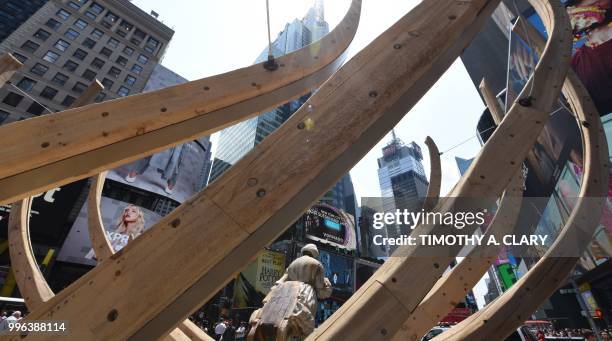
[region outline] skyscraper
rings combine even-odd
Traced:
[[[0,43],[13,32],[22,24],[26,21],[49,0],[0,0]]]
[[[214,180],[235,163],[287,120],[308,99],[310,93],[270,111],[232,126],[221,131],[217,150],[211,172],[210,181]],[[286,25],[272,44],[272,53],[276,58],[308,45],[314,41],[316,41],[329,32],[329,25],[324,19],[323,0],[316,0],[314,6],[310,8],[305,17],[300,20],[296,19]],[[269,50],[266,46],[254,63],[259,63],[267,60]]]
[[[423,160],[421,149],[415,142],[405,145],[392,131],[392,140],[382,149],[383,155],[378,161],[378,175],[380,184],[382,201],[382,209],[386,212],[393,212],[398,209],[416,212],[421,210],[427,194],[428,181],[421,161]],[[394,237],[403,233],[397,228],[387,227],[387,236]]]

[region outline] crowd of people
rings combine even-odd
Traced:
[[[245,341],[250,328],[248,323],[244,321],[237,321],[230,319],[225,319],[221,318],[218,322],[213,325],[210,322],[208,318],[206,318],[203,312],[199,312],[191,317],[192,322],[193,322],[210,336],[219,341],[221,340],[226,341]]]
[[[21,320],[26,317],[22,315],[21,311],[16,310],[18,311],[2,311],[0,314],[0,331],[10,330],[9,329],[9,324],[21,321]]]
[[[593,331],[586,329],[572,329],[567,328],[563,329],[555,330],[550,329],[544,330],[537,330],[536,336],[538,341],[542,340],[546,340],[546,338],[559,337],[581,337],[588,341],[596,341],[597,337]],[[600,339],[604,341],[608,341],[612,340],[612,336],[608,330],[605,329],[600,331]]]

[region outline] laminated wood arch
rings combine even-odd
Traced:
[[[32,320],[49,318],[70,320],[72,337],[82,339],[115,339],[152,340],[166,334],[215,293],[255,256],[259,250],[273,240],[343,175],[389,131],[436,81],[474,37],[499,2],[482,0],[464,1],[431,0],[422,2],[347,63],[315,93],[303,107],[288,121],[206,189],[182,205],[141,236],[30,314]],[[568,66],[571,39],[560,32],[567,28],[554,22],[551,40],[535,71],[538,80],[529,96],[524,90],[522,105],[515,104],[479,155],[453,193],[473,198],[498,197],[517,170],[548,117],[550,108],[557,97]],[[333,316],[317,329],[310,339],[382,339],[396,332],[442,273],[444,264],[454,257],[448,256],[433,258],[392,258]],[[457,208],[456,200],[444,200],[435,209],[446,213]],[[419,255],[420,249],[404,248],[397,254]],[[422,232],[431,234],[433,226],[425,226]],[[411,283],[411,290],[406,290],[406,283]]]
[[[426,211],[431,211],[435,207],[439,200],[441,188],[441,184],[442,176],[441,168],[440,153],[438,148],[434,141],[431,137],[427,136],[425,142],[428,148],[430,163],[430,172],[429,183],[425,202],[422,208]]]
[[[534,75],[520,95],[521,103],[514,103],[502,123],[482,149],[464,176],[446,200],[441,201],[433,211],[451,212],[478,208],[477,201],[482,200],[480,207],[489,207],[491,201],[485,199],[499,196],[521,164],[548,119],[550,110],[558,95],[569,64],[571,45],[569,22],[558,1],[553,5],[543,1],[534,1],[540,13],[546,11],[550,37],[546,49],[535,69]],[[447,255],[441,256],[431,255],[425,246],[406,246],[399,248],[363,286],[333,315],[312,334],[309,339],[357,338],[382,339],[397,332],[408,318],[413,318],[412,313],[433,286],[448,264],[459,253],[459,247],[446,247]],[[439,235],[446,231],[453,233],[453,229],[445,229],[440,226],[427,225],[417,227],[414,233]],[[472,198],[474,202],[464,205],[462,199],[456,198]],[[440,11],[430,11],[440,18]],[[531,91],[534,78],[538,80]],[[410,290],[405,289],[410,282]],[[424,18],[428,13],[421,13]],[[415,284],[414,278],[420,279]]]
[[[101,198],[103,187],[107,172],[104,172],[91,178],[91,184],[88,196],[87,203],[88,230],[91,243],[93,248],[98,262],[103,262],[110,258],[115,253],[107,237],[106,230],[104,227],[101,212]],[[187,319],[178,325],[178,330],[173,330],[164,338],[170,340],[179,340],[184,338],[201,341],[209,341],[214,339],[210,337],[190,320]]]
[[[598,112],[585,88],[574,72],[570,70],[563,86],[563,92],[577,118],[583,141],[584,155],[584,172],[581,182],[581,187],[578,199],[562,231],[546,254],[523,277],[501,296],[484,308],[447,332],[436,340],[462,340],[466,339],[481,340],[489,339],[493,336],[507,336],[517,328],[559,287],[572,271],[581,254],[592,240],[592,236],[600,221],[602,210],[607,196],[608,180],[608,156],[607,143]],[[541,51],[543,44],[542,37],[521,17],[518,22],[522,27],[516,32],[520,35],[528,34],[530,40],[536,49]]]
[[[475,247],[468,253],[462,261],[441,277],[423,300],[412,313],[410,318],[406,321],[392,339],[396,341],[418,339],[425,335],[429,329],[439,321],[455,307],[472,287],[479,281],[496,259],[502,246],[492,246]],[[503,236],[512,232],[517,221],[521,206],[523,190],[523,178],[520,171],[512,179],[504,193],[497,211],[484,236],[484,241],[488,240],[489,236],[493,236],[500,241]]]
[[[46,115],[0,127],[0,143],[6,146],[0,153],[3,166],[0,170],[0,204],[5,204],[42,191],[85,178],[201,136],[209,135],[223,128],[283,104],[308,92],[317,87],[337,70],[345,58],[345,52],[354,37],[359,20],[361,0],[353,0],[347,14],[334,30],[320,40],[301,49],[276,59],[280,67],[275,71],[268,71],[260,64],[152,92],[130,96],[50,115]]]

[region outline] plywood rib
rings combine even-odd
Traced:
[[[551,39],[546,52],[536,67],[535,72],[536,81],[530,94],[532,78],[518,98],[531,98],[531,102],[522,101],[523,105],[515,103],[502,123],[476,158],[464,176],[448,198],[440,202],[434,211],[449,212],[470,210],[490,206],[487,197],[499,196],[510,180],[518,170],[522,162],[548,118],[548,113],[557,97],[569,63],[571,44],[567,22],[556,23],[549,19]],[[355,338],[384,339],[386,334],[394,334],[410,316],[395,313],[390,319],[382,313],[380,303],[373,299],[361,297],[359,293],[377,282],[382,284],[406,310],[412,312],[431,289],[446,267],[459,250],[453,247],[445,248],[446,254],[442,256],[431,255],[426,247],[416,246],[399,247],[394,254],[355,295],[311,335],[309,339]],[[420,234],[439,235],[445,233],[454,233],[453,229],[429,225],[416,227],[415,233]],[[472,204],[457,198],[474,198]],[[433,11],[439,19],[441,12]],[[482,205],[477,205],[478,201],[482,201]],[[415,284],[414,278],[420,279]],[[471,231],[464,229],[463,233]]]
[[[268,71],[259,64],[227,73],[147,93],[126,97],[84,107],[13,123],[0,127],[0,144],[5,145],[0,154],[3,166],[0,170],[0,204],[9,203],[54,187],[98,174],[103,171],[205,135],[209,135],[228,126],[283,104],[316,88],[337,70],[344,60],[345,52],[353,38],[358,24],[360,0],[355,0],[346,16],[334,30],[317,42],[277,59],[279,67],[276,71]]]
[[[485,102],[485,103],[489,110],[496,125],[499,125],[503,119],[504,115],[504,112],[499,102],[493,92],[488,85],[485,78],[483,78],[479,86],[480,92]]]
[[[29,232],[29,218],[31,206],[31,198],[30,198],[11,204],[11,212],[9,216],[8,230],[9,250],[11,265],[19,289],[28,309],[35,309],[39,307],[54,296],[53,292],[48,285],[37,263],[31,246]]]
[[[93,248],[98,262],[102,262],[110,258],[115,253],[107,237],[105,228],[103,224],[101,212],[101,196],[107,172],[103,172],[93,177],[91,183],[87,201],[87,206],[88,230],[92,247]]]
[[[441,182],[442,178],[440,154],[439,150],[433,139],[427,135],[425,142],[428,148],[430,163],[430,173],[429,182],[426,199],[423,208],[426,211],[431,211],[436,205],[438,203],[441,189]]]
[[[570,71],[563,85],[563,92],[577,118],[582,135],[584,150],[584,170],[579,197],[562,231],[553,245],[531,270],[499,298],[437,339],[442,340],[485,340],[509,335],[527,319],[564,281],[571,273],[578,259],[577,254],[584,250],[592,240],[592,236],[599,223],[607,194],[608,180],[608,170],[607,163],[608,155],[607,144],[598,112],[586,90],[574,72]],[[541,51],[544,44],[539,34],[522,18],[519,24],[523,26],[516,33],[521,35],[529,34],[530,40],[536,49]]]
[[[419,339],[433,326],[450,312],[476,284],[486,272],[498,255],[501,247],[493,245],[474,247],[461,262],[441,277],[392,339],[396,341]],[[523,181],[522,172],[520,171],[512,179],[501,200],[499,207],[484,236],[485,243],[491,235],[497,240],[501,240],[503,236],[512,233],[520,212],[523,190]]]

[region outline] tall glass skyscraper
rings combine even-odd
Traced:
[[[222,130],[209,181],[213,181],[288,119],[308,98],[310,93],[275,109]],[[316,41],[329,32],[329,25],[324,19],[324,9],[322,0],[316,0],[314,6],[310,8],[305,17],[300,20],[296,19],[292,22],[286,24],[284,29],[272,43],[272,53],[276,58],[308,45],[312,42]],[[268,48],[266,47],[255,61],[255,63],[266,61],[268,56]]]
[[[378,174],[381,191],[382,203],[382,209],[386,212],[394,212],[398,209],[416,212],[421,210],[427,194],[428,182],[422,163],[423,158],[421,148],[414,142],[406,145],[392,132],[393,138],[382,150],[383,156],[378,159]],[[387,235],[390,237],[395,237],[403,233],[398,228],[387,228]]]

